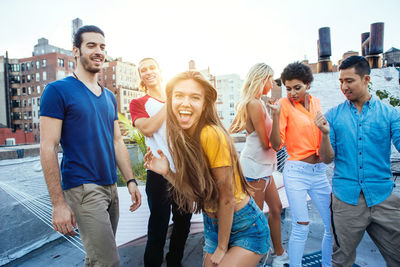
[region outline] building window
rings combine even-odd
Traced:
[[[29,131],[32,132],[32,123],[29,123]]]
[[[36,88],[37,88],[37,93],[40,94],[41,90],[41,88],[39,84]]]
[[[25,75],[22,75],[22,83],[25,83]]]
[[[48,60],[44,59],[42,61],[42,66],[43,68],[47,66],[47,61]]]
[[[24,131],[27,132],[28,130],[28,126],[26,122],[24,125]]]
[[[27,112],[25,110],[24,115],[24,120],[27,120]]]
[[[40,67],[40,62],[38,61],[36,61],[36,69],[39,69]]]
[[[234,108],[234,103],[230,103],[230,108]]]
[[[47,80],[47,73],[45,70],[42,74],[42,78],[44,82],[45,81]]]
[[[30,62],[26,62],[26,69],[28,72],[31,68]]]
[[[23,63],[21,63],[21,71],[25,71],[25,64]]]
[[[72,70],[74,69],[74,62],[70,61],[68,63],[68,68]]]
[[[113,80],[115,80],[115,74],[113,74],[112,77]]]
[[[32,98],[32,104],[35,105],[35,98]],[[34,116],[36,116],[34,115]],[[34,113],[35,114],[35,113]]]
[[[12,72],[19,72],[19,64],[9,64],[8,67],[9,65],[9,70]]]
[[[64,59],[62,59],[58,58],[58,66],[60,67],[64,67]]]
[[[22,89],[22,94],[25,95],[26,95],[26,88],[24,86]]]
[[[31,87],[29,85],[28,90],[28,95],[31,95],[32,91],[31,92]]]
[[[37,105],[40,106],[40,97],[38,97],[37,100]],[[38,113],[38,115],[39,115],[39,114]]]
[[[31,75],[27,75],[27,83],[29,83],[31,79]]]
[[[28,119],[32,119],[32,112],[30,110],[28,113]]]
[[[230,116],[235,116],[235,113],[234,112],[230,112]]]
[[[220,111],[218,111],[218,116],[221,117],[222,117],[222,112]]]
[[[30,108],[31,104],[31,99],[28,99],[28,105]]]
[[[39,82],[40,80],[40,73],[36,73],[36,82]]]

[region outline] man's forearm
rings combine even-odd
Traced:
[[[45,146],[46,145],[41,145],[40,150],[40,155],[41,163],[44,175],[49,193],[51,201],[53,206],[56,206],[65,203],[65,200],[61,185],[61,178],[60,171],[57,154],[57,148]]]
[[[130,161],[130,157],[127,149],[124,143],[122,138],[119,139],[119,140],[114,143],[115,148],[116,160],[117,165],[123,176],[126,181],[130,180],[130,179],[134,178]]]
[[[157,114],[149,118],[140,118],[135,121],[135,125],[134,126],[139,129],[142,133],[144,135],[147,137],[151,137],[162,125],[164,123],[166,116],[166,114],[165,105]]]
[[[325,134],[322,134],[321,139],[321,141],[319,151],[320,157],[321,159],[325,164],[329,164],[334,158],[334,154],[330,141],[329,133]]]

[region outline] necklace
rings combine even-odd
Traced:
[[[98,85],[101,89],[101,94],[103,92],[104,88],[98,81],[97,83]],[[75,73],[74,71],[73,74],[76,79],[84,84],[78,77]],[[85,86],[87,87],[86,84]]]

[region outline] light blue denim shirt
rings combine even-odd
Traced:
[[[383,103],[372,96],[363,106],[360,114],[352,102],[347,100],[343,103],[329,110],[325,115],[330,125],[330,139],[335,155],[334,161],[335,165],[332,181],[332,190],[336,197],[347,204],[357,205],[360,192],[362,190],[369,208],[384,201],[392,192],[394,185],[392,177],[390,157],[391,153],[391,140],[398,151],[400,151],[400,112],[395,108]]]

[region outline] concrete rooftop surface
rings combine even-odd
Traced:
[[[53,230],[48,224],[51,207],[44,203],[49,200],[38,156],[18,159],[0,160],[0,215],[0,225],[3,225],[0,229],[0,265],[11,266],[83,266],[85,255],[81,247],[66,240]],[[147,219],[138,213],[129,213],[129,221],[123,223],[120,218],[119,231],[126,229],[129,233],[130,228],[141,229],[141,234],[124,238],[117,236],[121,261],[121,266],[143,266],[143,258],[146,239],[145,234],[147,227]],[[190,267],[202,266],[202,248],[204,241],[202,230],[201,216],[197,215],[193,221],[190,235],[186,245],[183,266]],[[386,266],[384,261],[378,250],[367,234],[366,234],[358,248],[356,263],[361,266],[370,267],[382,267]],[[305,255],[320,250],[323,230],[322,221],[313,203],[309,200],[310,231],[305,250]],[[291,225],[290,212],[290,206],[282,211],[282,236],[283,246],[287,249]],[[396,151],[392,164],[392,169],[398,172],[400,171],[400,157]],[[400,179],[396,179],[395,193],[400,196]],[[327,172],[328,178],[332,176],[333,165],[329,165]],[[30,242],[30,248],[19,246],[25,242]],[[142,209],[147,209],[147,201],[143,201]],[[122,200],[119,207],[124,210],[125,205]],[[166,241],[165,254],[168,250],[169,240]],[[40,203],[35,206],[28,203]],[[146,197],[142,191],[142,198]],[[267,258],[268,263],[272,260]]]

